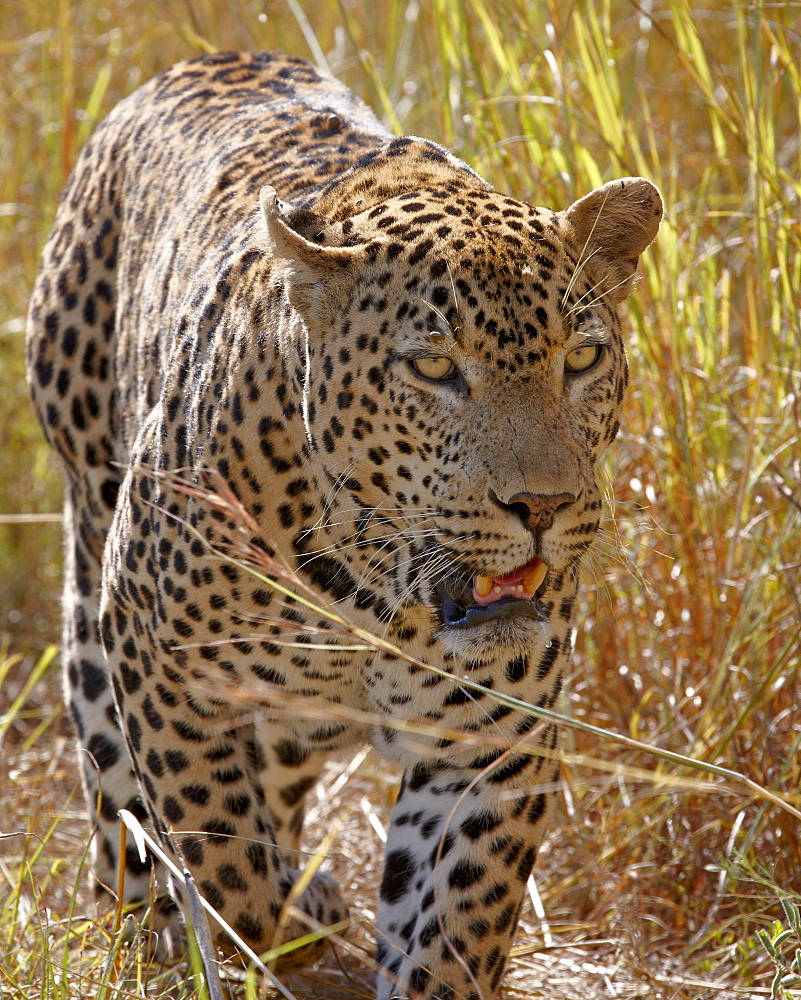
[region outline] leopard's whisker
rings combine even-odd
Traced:
[[[442,322],[449,333],[453,336],[454,332],[445,314],[436,306],[432,303],[421,297],[420,296],[420,301],[436,315]]]
[[[343,552],[349,549],[363,549],[385,540],[397,540],[401,537],[413,537],[414,532],[421,531],[426,532],[431,529],[423,529],[423,521],[413,529],[401,528],[386,534],[370,535],[361,530],[354,532],[342,539],[334,539],[327,545],[314,550],[304,552],[304,565],[308,564],[315,557],[332,552]]]
[[[561,303],[560,308],[563,308],[579,274],[591,257],[600,250],[600,246],[588,254],[586,252],[593,239],[612,189],[608,187],[601,204],[596,211],[592,226],[586,236],[585,241],[579,256],[579,262],[575,268],[567,287]]]
[[[582,255],[572,273],[566,289],[560,303],[560,309],[563,309],[568,301],[571,293],[578,279],[585,268],[594,255],[599,251],[595,250],[584,256],[582,250]]]
[[[418,558],[429,559],[431,563],[425,563],[419,570],[417,574],[418,579],[426,579],[432,575],[435,570],[439,571],[442,565],[458,565],[458,557],[450,553],[439,552],[435,550],[429,551],[424,550],[412,555],[409,559],[400,561],[393,569],[412,564]],[[467,536],[457,537],[452,541],[456,543],[466,540]],[[374,584],[382,575],[371,580]]]
[[[420,552],[414,553],[407,559],[397,561],[391,568],[377,575],[371,574],[370,579],[370,583],[374,585],[390,572],[394,572],[399,571],[401,567],[412,565],[418,559],[424,558],[430,555],[426,550],[421,550]],[[385,560],[383,559],[373,568],[377,568]],[[423,577],[424,573],[418,572],[418,578]],[[388,555],[395,555],[394,551]]]
[[[578,299],[574,302],[569,310],[564,314],[567,318],[583,308],[589,308],[592,303],[585,303],[584,300],[588,295],[591,295],[594,290],[603,284],[603,279],[600,279],[598,282],[586,289]]]
[[[374,508],[367,510],[359,508],[351,508],[350,511],[357,513],[358,517],[330,520],[323,524],[319,524],[301,533],[301,538],[307,538],[315,532],[328,532],[337,527],[341,527],[349,524],[358,525],[355,531],[344,539],[333,538],[325,547],[314,551],[315,553],[332,549],[345,544],[353,538],[368,537],[367,533],[373,523],[390,529],[394,522],[403,522],[416,519],[422,522],[428,519],[436,512],[434,508],[419,508],[419,512],[398,511],[394,514],[389,513],[390,508]],[[338,513],[347,513],[345,510]]]

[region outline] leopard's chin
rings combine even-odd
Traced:
[[[547,617],[541,601],[533,599],[525,600],[507,596],[486,605],[470,605],[464,606],[450,595],[446,593],[442,595],[441,609],[442,627],[450,629],[471,629],[494,622],[517,618],[531,618],[539,622],[545,621]]]
[[[470,659],[489,654],[496,656],[501,650],[512,655],[528,651],[547,638],[547,618],[533,616],[529,614],[516,614],[506,617],[494,615],[467,627],[455,628],[442,625],[437,629],[436,635],[442,649],[447,653],[458,658]]]

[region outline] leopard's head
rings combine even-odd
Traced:
[[[500,194],[479,180],[454,190],[422,190],[381,201],[344,219],[331,220],[281,203],[270,188],[261,193],[266,239],[294,313],[283,348],[302,414],[310,460],[329,483],[327,531],[357,561],[360,581],[385,616],[402,607],[421,606],[430,610],[444,642],[462,650],[502,642],[519,646],[571,591],[577,565],[596,532],[602,508],[594,468],[603,450],[616,435],[628,371],[617,307],[632,288],[639,255],[655,238],[663,209],[657,188],[640,177],[609,182],[561,212],[532,207]]]

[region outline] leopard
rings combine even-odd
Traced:
[[[402,773],[386,839],[376,926],[377,1000],[490,1000],[499,994],[530,873],[553,814],[559,779],[559,697],[573,652],[580,566],[604,515],[597,462],[618,433],[628,372],[620,307],[635,285],[640,256],[656,237],[664,207],[656,185],[639,176],[611,180],[560,210],[536,206],[502,193],[436,141],[391,133],[345,85],[301,59],[277,53],[217,53],[183,62],[154,77],[117,105],[87,140],[62,196],[32,292],[25,346],[33,401],[65,475],[63,653],[66,700],[77,732],[86,797],[93,824],[92,869],[100,893],[114,888],[123,869],[126,899],[148,899],[152,867],[134,844],[119,848],[119,810],[126,809],[151,828],[216,911],[256,953],[322,929],[298,961],[317,959],[328,928],[343,928],[349,909],[330,873],[305,871],[300,848],[306,797],[333,752],[369,744]],[[230,555],[233,536],[248,539],[278,571],[272,575]],[[247,523],[202,492],[211,479],[224,484]],[[179,885],[164,908],[187,908]]]

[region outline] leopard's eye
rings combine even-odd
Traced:
[[[589,370],[597,363],[601,356],[603,349],[602,345],[594,344],[578,348],[568,353],[565,360],[565,366],[568,372],[575,374],[585,372]]]
[[[444,356],[425,355],[411,359],[411,366],[417,374],[431,381],[444,381],[452,377],[456,370],[455,364],[448,358]]]

